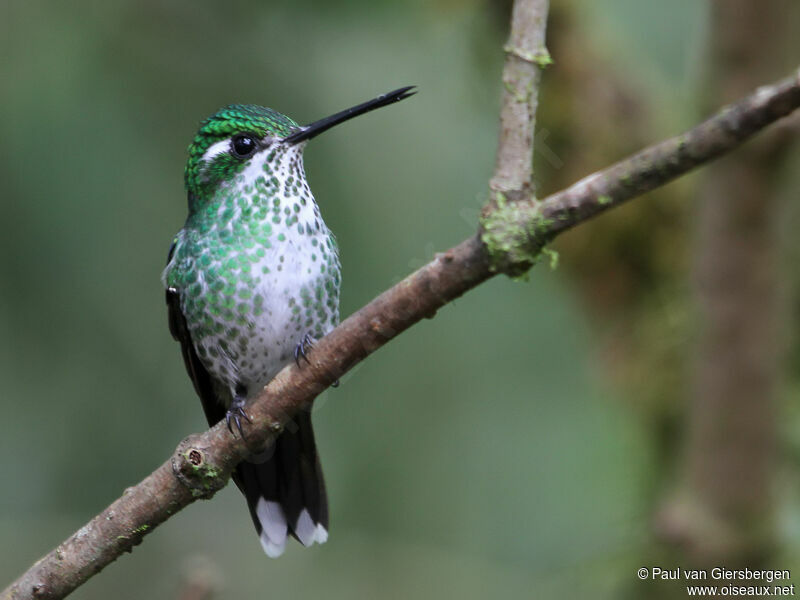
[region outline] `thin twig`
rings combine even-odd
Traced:
[[[492,270],[513,275],[523,273],[536,262],[542,247],[557,235],[628,200],[646,193],[730,151],[770,124],[794,111],[800,103],[800,70],[790,76],[771,85],[761,87],[752,94],[725,108],[687,132],[649,147],[603,170],[589,175],[571,186],[540,201],[531,197],[504,204],[484,216],[482,238],[489,254]]]
[[[490,189],[493,193],[501,193],[508,197],[532,195],[532,165],[535,118],[538,102],[538,91],[541,72],[551,61],[545,45],[546,22],[549,6],[549,0],[516,0],[513,5],[509,39],[504,48],[506,55],[503,73],[503,93],[500,117],[500,128],[495,170],[489,184]]]
[[[495,274],[504,265],[513,273],[522,265],[535,263],[535,251],[555,235],[633,197],[663,185],[694,168],[736,148],[750,136],[800,107],[800,71],[785,80],[762,88],[681,136],[662,142],[537,203],[526,201],[500,206],[486,245],[477,235],[443,253],[362,308],[316,344],[309,355],[310,363],[300,368],[291,363],[246,407],[253,424],[246,429],[250,448],[260,447],[272,441],[296,411],[307,409],[316,396],[364,358],[423,318],[432,318],[438,309]],[[202,434],[191,436],[181,443],[173,456],[142,482],[126,490],[122,497],[39,561],[0,594],[0,600],[64,597],[133,546],[162,522],[195,500],[209,497],[226,484],[232,469],[249,451],[242,439],[230,435],[223,422]]]

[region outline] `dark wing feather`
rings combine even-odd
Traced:
[[[168,287],[166,291],[166,301],[168,308],[168,318],[170,331],[174,339],[180,342],[184,361],[187,372],[201,401],[209,425],[213,425],[220,421],[225,415],[225,409],[216,392],[214,383],[211,376],[201,362],[195,350],[185,318],[181,310],[179,291]],[[170,248],[167,263],[171,262],[175,247],[174,242]]]

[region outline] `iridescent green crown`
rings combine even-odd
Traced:
[[[187,190],[191,195],[200,196],[210,187],[221,180],[226,180],[245,166],[244,162],[235,158],[228,153],[222,153],[214,157],[213,165],[202,165],[202,157],[212,145],[238,134],[250,134],[259,139],[269,136],[284,137],[297,130],[299,126],[292,119],[269,108],[256,105],[230,105],[221,109],[204,121],[188,149],[189,154],[185,170],[185,182]]]

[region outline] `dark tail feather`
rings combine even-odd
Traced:
[[[310,414],[302,411],[276,440],[274,446],[265,452],[266,459],[262,462],[242,462],[236,469],[234,480],[246,497],[252,518],[265,552],[269,557],[277,557],[283,553],[288,533],[306,546],[327,541],[328,509],[324,481],[313,435]]]

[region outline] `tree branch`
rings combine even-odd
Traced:
[[[272,442],[297,411],[308,410],[315,397],[364,358],[423,318],[432,318],[438,309],[499,272],[518,274],[533,265],[542,246],[559,233],[629,199],[664,184],[698,166],[734,149],[751,135],[800,107],[800,71],[789,78],[759,90],[684,134],[651,147],[607,169],[594,174],[540,202],[525,197],[516,202],[501,201],[482,217],[483,232],[443,253],[359,310],[316,344],[309,354],[310,364],[288,366],[246,407],[253,424],[247,428],[247,443],[231,435],[222,422],[202,434],[187,437],[167,461],[38,562],[0,594],[0,600],[64,597],[123,553],[139,543],[147,533],[181,509],[200,498],[209,498],[226,484],[235,465],[250,452]]]
[[[549,0],[517,0],[513,6],[509,39],[504,48],[506,55],[502,79],[504,86],[500,117],[500,129],[495,170],[489,184],[490,190],[509,196],[529,195],[533,193],[532,174],[533,143],[538,96],[538,88],[542,69],[552,62],[544,44]]]
[[[630,199],[662,186],[683,174],[732,150],[768,125],[794,111],[800,104],[800,69],[788,77],[771,85],[761,87],[751,94],[728,106],[687,132],[649,147],[601,171],[595,172],[567,188],[540,201],[530,197],[514,202],[507,202],[500,197],[496,210],[483,209],[481,238],[485,245],[492,271],[518,275],[528,270],[537,260],[542,247],[559,234]]]

